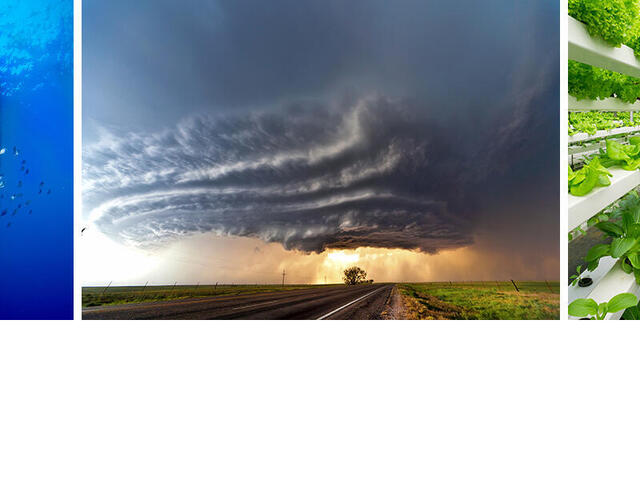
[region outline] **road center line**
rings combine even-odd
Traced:
[[[318,318],[317,320],[323,320],[329,317],[335,313],[369,296],[386,288],[386,285],[378,289],[368,293],[332,311]]]

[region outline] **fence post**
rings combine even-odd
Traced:
[[[102,297],[106,291],[110,286],[112,282],[111,280],[109,283],[102,292],[100,298],[102,298]]]
[[[515,288],[518,293],[519,293],[519,290],[515,282],[511,279],[511,281]]]

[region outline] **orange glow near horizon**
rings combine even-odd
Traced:
[[[176,282],[184,284],[207,283],[280,283],[282,271],[286,272],[285,283],[341,283],[344,269],[357,264],[367,272],[367,277],[378,282],[404,282],[491,280],[557,280],[559,276],[559,264],[557,258],[536,252],[506,252],[492,246],[491,242],[479,241],[470,246],[441,252],[432,255],[415,251],[396,249],[361,247],[352,250],[330,249],[318,254],[284,250],[281,244],[264,242],[258,239],[242,237],[222,237],[210,234],[192,236],[159,250],[144,250],[123,246],[97,232],[81,238],[82,285],[100,285],[113,281],[113,285],[142,284],[169,284]]]

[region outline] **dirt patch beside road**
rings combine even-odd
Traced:
[[[419,320],[454,319],[463,318],[464,314],[462,309],[456,306],[443,301],[433,296],[429,295],[422,296],[419,301],[415,298],[401,293],[395,285],[385,307],[381,314],[381,319],[388,320]]]
[[[465,318],[464,312],[461,308],[441,300],[431,295],[422,295],[419,301],[416,298],[399,294],[403,299],[405,303],[405,311],[408,319],[438,320],[455,319],[461,319]]]
[[[400,320],[407,319],[406,308],[403,299],[403,297],[398,290],[395,284],[381,314],[381,319],[386,320]]]

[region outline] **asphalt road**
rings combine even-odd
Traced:
[[[369,285],[326,287],[311,288],[307,289],[233,296],[223,296],[98,307],[90,307],[83,310],[83,319],[230,319],[379,319],[391,294],[393,284],[375,284]]]

